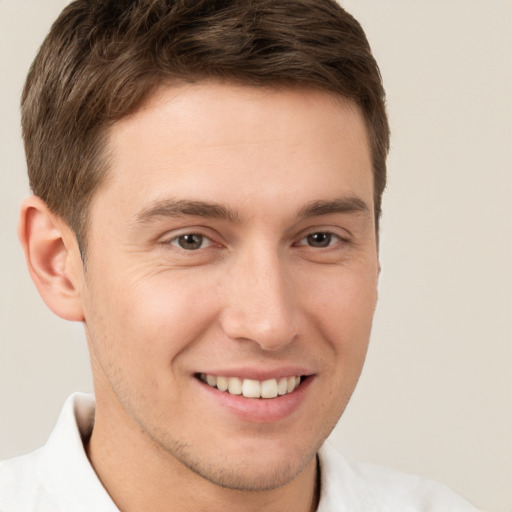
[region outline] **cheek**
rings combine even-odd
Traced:
[[[173,398],[177,407],[181,396],[179,390],[183,383],[182,354],[193,348],[209,328],[215,315],[212,306],[216,301],[206,300],[205,295],[175,276],[164,278],[163,273],[159,279],[144,279],[137,282],[110,282],[91,290],[86,318],[87,336],[91,350],[93,372],[96,376],[97,386],[107,390],[111,388],[122,403],[143,404],[147,407],[160,407],[162,397]],[[172,389],[176,391],[171,396],[167,391]]]
[[[355,335],[360,331],[362,336],[370,330],[377,301],[377,274],[368,268],[362,272],[341,271],[333,272],[316,283],[309,283],[305,288],[311,307],[317,312],[317,316],[322,319],[322,323],[330,329],[336,329],[336,326],[342,327],[345,332]]]
[[[102,333],[104,347],[116,352],[120,352],[119,357],[131,361],[137,361],[137,368],[150,367],[155,363],[169,365],[177,354],[185,350],[197,340],[208,327],[215,316],[216,299],[206,292],[207,283],[201,283],[174,272],[164,272],[152,276],[138,279],[110,282],[91,295],[90,322],[97,326],[96,332]]]
[[[329,381],[326,392],[325,403],[329,404],[330,410],[336,421],[342,414],[358,382],[366,357],[377,298],[377,279],[369,278],[367,274],[332,282],[328,292],[319,304],[321,308],[321,323],[319,327],[323,337],[329,344],[330,354]]]
[[[184,274],[169,272],[148,280],[143,285],[136,288],[137,297],[131,307],[125,310],[125,315],[130,316],[132,308],[136,308],[139,317],[135,322],[135,328],[141,328],[153,336],[155,340],[165,340],[166,344],[170,344],[180,350],[197,338],[206,330],[215,317],[216,311],[215,287],[210,285],[206,279],[194,279]]]
[[[333,361],[346,379],[354,380],[358,378],[366,355],[377,298],[377,275],[369,270],[365,272],[359,273],[339,272],[324,281],[325,285],[321,287],[308,286],[311,321],[315,322],[318,330],[329,345]]]

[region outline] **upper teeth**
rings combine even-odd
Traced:
[[[293,391],[298,387],[301,381],[301,376],[284,377],[279,379],[269,379],[264,381],[260,381],[251,379],[243,379],[236,377],[229,377],[217,376],[206,374],[200,374],[200,379],[212,387],[215,387],[221,391],[226,391],[234,395],[242,395],[249,398],[274,398],[280,395],[284,395]]]

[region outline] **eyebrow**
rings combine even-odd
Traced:
[[[150,222],[157,217],[169,217],[192,216],[207,218],[226,220],[233,223],[242,223],[242,216],[236,211],[217,203],[193,200],[179,200],[167,199],[158,201],[140,211],[135,218],[136,224],[140,225],[144,225]],[[304,219],[317,216],[340,213],[364,213],[367,217],[370,213],[368,205],[358,197],[352,197],[338,198],[331,200],[318,200],[308,203],[298,211],[297,218]]]
[[[300,219],[331,214],[342,213],[362,213],[366,216],[370,216],[370,210],[367,204],[361,199],[355,196],[351,196],[349,197],[339,198],[332,200],[322,200],[312,201],[299,210],[298,215]]]
[[[238,213],[219,204],[202,201],[188,200],[176,200],[168,199],[166,200],[158,201],[138,213],[135,220],[137,224],[146,224],[156,217],[168,217],[195,216],[207,218],[221,219],[240,224],[241,220]]]

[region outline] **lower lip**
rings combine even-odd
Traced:
[[[215,400],[218,405],[228,410],[242,420],[257,423],[270,423],[277,422],[286,418],[297,410],[305,399],[309,388],[315,378],[309,375],[300,385],[297,389],[290,393],[270,399],[256,398],[247,398],[242,395],[233,395],[229,393],[210,386],[197,379],[195,379],[203,391],[208,394],[209,398]]]

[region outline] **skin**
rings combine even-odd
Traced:
[[[97,403],[96,422],[86,451],[97,473],[120,510],[167,510],[171,502],[174,511],[314,511],[318,500],[316,452],[341,416],[358,380],[364,362],[376,303],[379,267],[373,210],[373,186],[369,146],[362,116],[355,104],[327,93],[304,89],[260,89],[213,82],[160,88],[139,111],[115,124],[109,131],[110,175],[91,202],[87,249],[87,270],[83,269],[75,239],[64,223],[50,214],[36,197],[23,205],[21,236],[28,254],[45,225],[55,248],[42,258],[48,277],[38,278],[36,264],[30,270],[47,304],[63,317],[84,322],[90,351]],[[273,419],[249,419],[220,404],[207,386],[196,378],[197,373],[283,371],[292,368],[308,374],[307,386],[292,411]],[[198,249],[180,248],[186,234],[200,235]]]

